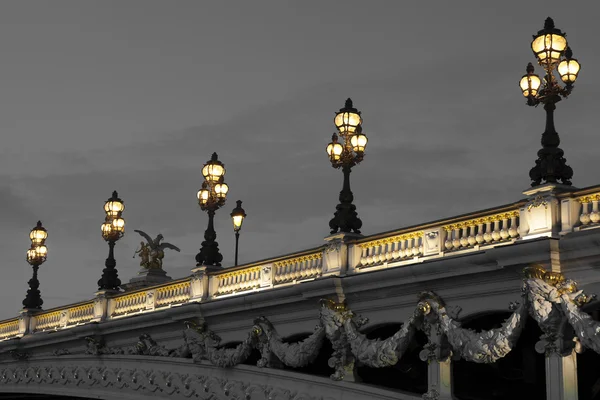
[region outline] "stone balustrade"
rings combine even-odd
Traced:
[[[61,327],[61,314],[66,312],[66,310],[55,310],[51,311],[48,311],[37,314],[35,316],[34,332],[38,332],[43,331],[57,329]]]
[[[92,301],[72,307],[68,308],[67,313],[67,325],[75,325],[79,324],[86,323],[94,319],[94,305],[93,301]]]
[[[191,298],[191,282],[188,280],[182,282],[171,284],[157,288],[155,294],[154,307],[158,308],[174,304],[180,304],[185,303]]]
[[[384,263],[401,260],[411,259],[423,254],[423,243],[424,231],[417,231],[367,242],[357,244],[361,251],[359,267],[365,267],[377,265]]]
[[[213,284],[217,286],[214,292],[214,296],[220,296],[249,291],[260,287],[261,277],[261,267],[259,266],[244,269],[240,269],[230,272],[219,273],[219,274],[213,277]]]
[[[365,237],[358,235],[330,236],[328,245],[254,263],[216,271],[208,271],[182,279],[132,292],[105,295],[104,300],[100,298],[41,312],[33,311],[25,313],[22,320],[14,318],[0,322],[0,341],[36,332],[69,328],[81,324],[115,318],[121,318],[131,314],[151,312],[161,308],[245,294],[332,275],[357,274],[377,268],[392,268],[450,256],[458,252],[478,251],[544,236],[556,237],[585,229],[600,227],[600,186],[573,191],[556,191],[553,186],[541,187],[523,192],[529,197],[513,204],[415,226],[405,229]],[[196,286],[196,280],[205,284]]]
[[[275,273],[274,276],[274,284],[279,284],[296,282],[319,277],[322,273],[322,254],[319,250],[319,252],[274,262]]]
[[[19,335],[19,320],[15,318],[4,322],[0,324],[0,340],[1,340],[17,336]]]
[[[579,197],[577,200],[581,205],[581,212],[580,210],[579,220],[583,226],[586,226],[596,224],[600,221],[600,213],[598,208],[598,204],[600,200],[600,193],[595,193]]]
[[[108,314],[112,317],[115,317],[139,312],[146,309],[147,297],[147,291],[139,291],[132,293],[118,295],[117,297],[113,298],[111,303],[112,313]]]
[[[505,212],[459,222],[443,226],[446,236],[444,244],[446,251],[470,248],[477,246],[483,246],[495,243],[514,240],[519,237],[518,223],[519,215],[519,209],[513,211]]]

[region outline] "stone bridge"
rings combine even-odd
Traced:
[[[510,397],[534,399],[598,399],[600,394],[598,305],[593,294],[600,286],[599,214],[600,186],[568,191],[558,185],[545,184],[525,192],[525,198],[512,204],[370,236],[339,234],[328,236],[321,247],[231,268],[195,267],[187,278],[121,292],[101,290],[90,300],[42,311],[25,309],[15,318],[0,322],[0,394],[34,393],[85,398],[146,399],[151,398],[330,400],[335,399],[500,399]]]

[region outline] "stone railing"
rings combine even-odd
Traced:
[[[75,325],[79,324],[86,323],[94,319],[94,305],[93,300],[73,307],[68,308],[67,313],[66,320],[67,318],[66,325]]]
[[[43,312],[35,315],[35,319],[34,330],[36,332],[57,329],[61,327],[61,314],[66,314],[66,310],[58,310]]]
[[[424,231],[417,231],[398,235],[357,244],[361,251],[359,267],[364,267],[382,264],[388,262],[410,259],[423,254],[423,245]]]
[[[186,278],[164,284],[124,293],[99,295],[97,299],[40,312],[24,312],[21,319],[0,320],[0,341],[36,332],[69,328],[76,325],[107,320],[184,304],[247,294],[331,275],[358,274],[381,268],[392,268],[472,252],[545,236],[555,238],[584,229],[600,228],[600,186],[578,190],[562,189],[549,185],[543,185],[524,192],[527,198],[513,204],[370,236],[340,234],[327,237],[328,244],[317,248],[218,271],[204,270]]]
[[[15,318],[15,319],[8,320],[0,323],[0,341],[8,338],[15,337],[19,335],[19,320]]]
[[[304,280],[318,278],[322,273],[322,253],[320,252],[274,262],[274,267],[275,271],[273,279],[275,284],[280,284],[285,283],[296,282]]]
[[[213,284],[216,285],[216,290],[213,292],[215,296],[220,296],[249,291],[260,287],[261,277],[261,267],[259,266],[244,269],[240,269],[230,272],[219,273],[219,274],[213,277]]]
[[[147,297],[147,293],[145,290],[132,293],[122,294],[117,296],[112,299],[112,307],[108,307],[113,311],[109,314],[111,317],[115,317],[135,313],[142,311],[146,309]]]
[[[600,212],[598,206],[600,199],[600,193],[594,193],[579,197],[577,200],[581,205],[581,212],[580,210],[579,220],[583,226],[586,226],[596,224],[600,222]]]
[[[518,221],[519,215],[519,209],[516,210],[458,222],[444,226],[443,228],[446,233],[446,238],[444,245],[447,251],[470,248],[487,245],[500,242],[513,240],[519,237]]]
[[[187,302],[191,297],[191,282],[187,280],[182,282],[174,283],[165,286],[159,287],[155,290],[154,305],[155,308],[163,307],[175,304],[182,304]]]

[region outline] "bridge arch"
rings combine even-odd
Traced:
[[[207,362],[195,363],[190,359],[162,357],[113,355],[105,356],[66,355],[58,357],[40,357],[33,359],[2,364],[0,371],[0,393],[35,393],[103,399],[141,400],[151,398],[188,399],[230,399],[235,398],[247,400],[307,400],[320,397],[324,400],[395,399],[418,400],[420,396],[353,383],[332,381],[328,378],[303,374],[292,371],[240,365],[229,369],[218,368]]]

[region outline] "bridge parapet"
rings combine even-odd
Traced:
[[[0,322],[0,341],[38,332],[65,329],[80,325],[145,313],[195,302],[219,300],[301,283],[330,276],[344,276],[423,263],[487,250],[542,236],[557,237],[578,231],[600,227],[600,185],[575,191],[565,191],[555,185],[543,185],[525,192],[526,199],[507,205],[370,236],[338,234],[325,238],[330,243],[319,247],[222,270],[215,270],[204,267],[194,268],[191,276],[163,284],[123,293],[98,293],[95,299],[39,312],[25,311],[21,316]]]

